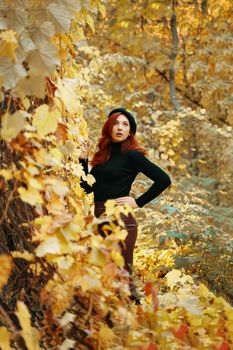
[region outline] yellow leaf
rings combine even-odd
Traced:
[[[199,301],[199,298],[196,296],[192,294],[183,288],[180,288],[177,294],[178,300],[177,305],[183,307],[190,313],[193,315],[202,315],[203,313],[203,311]]]
[[[42,204],[43,202],[43,200],[41,194],[35,189],[31,187],[30,187],[27,189],[26,189],[23,187],[19,187],[17,190],[19,193],[21,200],[33,206],[34,205],[38,204]]]
[[[36,254],[38,257],[42,257],[48,254],[57,254],[61,253],[60,243],[58,238],[56,237],[52,237],[50,238],[49,238],[38,246],[36,250]]]
[[[71,154],[75,151],[77,146],[76,147],[75,143],[70,140],[67,140],[64,145],[60,146],[59,149],[61,151],[63,155],[67,155]]]
[[[124,264],[124,259],[122,255],[118,252],[114,250],[112,251],[111,252],[111,256],[113,260],[117,265],[118,266],[121,268],[123,268]]]
[[[47,135],[56,131],[58,123],[60,117],[60,113],[58,110],[50,111],[49,112],[48,105],[45,105],[45,104],[38,107],[33,117],[33,126],[35,126],[40,137],[43,137]]]
[[[88,259],[90,264],[96,265],[99,266],[105,266],[106,262],[106,258],[103,252],[102,252],[98,249],[94,247],[93,247],[90,254],[89,259]]]
[[[110,236],[113,237],[113,236],[120,240],[124,240],[127,237],[128,233],[125,229],[122,229],[118,224],[115,228],[114,226],[114,234]]]
[[[60,166],[61,165],[62,157],[63,157],[61,151],[57,148],[53,148],[49,150],[49,153],[46,149],[42,148],[35,154],[35,156],[36,160],[40,163],[44,165],[52,165],[50,166],[56,165]]]
[[[56,263],[60,269],[66,270],[70,269],[72,265],[73,265],[75,261],[73,257],[68,255],[65,256],[57,257],[51,261],[55,263]]]
[[[105,207],[105,211],[107,216],[110,216],[114,214],[116,210],[116,204],[115,200],[108,200],[107,202],[106,200]]]
[[[9,113],[5,113],[2,117],[2,121],[1,136],[5,141],[10,141],[15,138],[18,134],[25,126],[25,116],[29,114],[23,111],[18,111],[11,115]]]
[[[79,280],[79,284],[80,284],[83,291],[86,292],[88,290],[99,290],[102,286],[101,282],[94,276],[85,275]]]
[[[11,273],[12,269],[12,260],[10,256],[6,255],[0,255],[0,290],[6,284]]]
[[[113,340],[115,336],[114,332],[108,327],[106,326],[101,326],[101,328],[99,332],[99,336],[101,341],[104,342],[108,342]]]
[[[57,85],[57,89],[55,93],[56,96],[60,97],[66,108],[69,112],[73,113],[77,112],[77,106],[79,105],[79,101],[77,100],[77,96],[76,96],[74,87],[69,80],[68,80],[62,79],[64,80],[58,80]]]
[[[66,338],[63,343],[59,346],[59,350],[67,350],[74,349],[76,342],[75,340],[72,340],[68,338]]]
[[[179,281],[181,277],[181,271],[175,269],[167,273],[165,277],[166,277],[167,281],[167,286],[171,288],[172,290],[176,284],[177,286],[177,284]]]
[[[88,14],[86,16],[86,21],[89,26],[94,33],[95,33],[94,21],[92,17]]]
[[[201,297],[207,298],[215,296],[214,295],[214,294],[210,292],[206,286],[203,284],[201,282],[198,288],[199,293]]]
[[[22,328],[21,332],[20,332],[25,342],[28,349],[29,350],[39,350],[41,349],[39,345],[39,331],[31,326],[30,315],[26,305],[23,302],[19,301],[17,303],[17,311],[16,313],[20,323],[21,328]]]
[[[38,168],[31,164],[30,163],[27,167],[27,171],[30,175],[35,176],[33,175],[38,175],[40,172]]]
[[[23,97],[22,103],[25,109],[26,109],[27,111],[30,106],[30,100],[29,99],[25,97],[24,99]]]
[[[39,181],[35,178],[28,175],[25,176],[29,187],[33,188],[37,190],[42,190],[43,188],[43,187]]]
[[[103,18],[106,16],[106,10],[105,6],[101,3],[99,5],[99,10]]]
[[[44,183],[46,185],[47,185],[51,186],[52,190],[59,196],[64,196],[68,194],[69,192],[69,188],[67,184],[63,181],[59,180],[55,178],[45,178]]]
[[[1,169],[0,172],[0,176],[3,176],[5,179],[7,181],[13,178],[13,175],[11,170],[7,169]]]
[[[3,350],[12,350],[11,346],[10,345],[10,335],[8,331],[5,327],[0,327],[0,348]]]
[[[74,321],[76,317],[76,315],[67,311],[62,318],[58,320],[58,321],[62,327],[64,327],[68,325],[69,323]]]
[[[17,34],[17,33],[12,30],[8,30],[1,33],[0,34],[0,56],[6,56],[10,58],[11,59],[15,60],[16,57],[15,52],[16,48],[18,47]]]
[[[29,261],[33,261],[34,259],[34,255],[26,251],[21,252],[19,251],[12,251],[11,254],[14,258],[19,258]]]

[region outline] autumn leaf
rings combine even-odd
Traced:
[[[86,21],[89,26],[94,33],[95,31],[94,20],[93,19],[88,13],[86,16]]]
[[[181,340],[183,340],[185,335],[188,331],[189,329],[187,325],[188,324],[181,324],[179,328],[178,329],[174,328],[173,327],[172,331],[175,337]]]
[[[23,78],[27,75],[26,71],[22,65],[20,63],[16,62],[15,63],[7,57],[5,57],[0,60],[0,79],[1,85],[7,89],[11,89],[14,88],[18,81]]]
[[[0,255],[0,289],[2,289],[7,282],[12,270],[12,260],[10,256],[6,255]]]
[[[151,294],[152,293],[153,283],[151,282],[147,282],[149,283],[146,283],[144,287],[145,295],[147,296]]]
[[[151,343],[147,345],[141,347],[140,350],[157,350],[158,349],[156,344],[155,343]]]
[[[10,345],[10,335],[8,331],[5,327],[0,327],[0,348],[3,350],[12,350],[11,346]]]
[[[113,340],[115,336],[114,332],[109,327],[105,326],[101,326],[101,329],[99,331],[99,337],[101,341],[101,342],[106,343],[104,342],[109,342]]]
[[[79,102],[75,93],[75,89],[69,81],[64,79],[63,80],[59,79],[57,83],[57,89],[55,92],[55,96],[61,97],[60,98],[69,112],[74,113],[78,111],[79,103]]]
[[[58,122],[57,128],[55,134],[57,142],[61,142],[60,141],[64,142],[66,141],[68,136],[67,127],[65,124],[59,123]]]
[[[166,274],[167,283],[168,287],[170,287],[172,289],[175,287],[180,280],[182,274],[181,271],[175,269],[171,271]]]
[[[23,259],[27,261],[33,261],[35,258],[33,254],[26,251],[21,252],[19,251],[12,251],[11,254],[14,258],[18,258]]]
[[[113,260],[117,265],[118,266],[121,268],[124,266],[124,259],[122,255],[118,252],[114,250],[112,251],[111,252],[111,256]]]
[[[16,314],[18,318],[22,329],[20,332],[25,342],[28,349],[29,350],[39,350],[41,349],[39,345],[39,331],[35,328],[31,326],[31,324],[30,315],[27,307],[23,302],[19,301],[17,303],[17,310]]]
[[[215,347],[215,350],[230,350],[230,346],[229,343],[224,341],[224,343],[223,341],[220,345],[216,345]]]
[[[48,105],[43,105],[39,106],[36,110],[34,115],[33,116],[33,126],[35,126],[40,137],[43,137],[47,135],[56,131],[59,119],[60,119],[60,112],[57,110],[49,111],[49,109]]]
[[[18,191],[19,194],[22,201],[27,203],[33,206],[37,204],[41,204],[43,203],[43,199],[40,193],[37,189],[34,188],[29,186],[28,189],[27,189],[23,187],[18,187],[17,191]]]
[[[13,175],[11,170],[7,169],[1,169],[0,172],[0,176],[3,176],[5,179],[7,181],[13,178]]]
[[[36,254],[38,257],[42,257],[48,254],[57,254],[61,253],[60,241],[59,240],[57,237],[52,237],[47,239],[38,246],[36,250]]]
[[[26,118],[28,114],[26,112],[22,111],[18,111],[13,114],[5,113],[2,117],[2,127],[0,131],[1,135],[1,136],[4,140],[9,142],[17,136],[21,130],[23,130],[26,124]]]
[[[103,18],[106,16],[106,7],[101,3],[100,2],[98,7],[101,14]]]
[[[17,34],[15,31],[11,30],[7,30],[0,33],[0,56],[4,56],[8,57],[13,60],[17,59],[16,58],[15,51],[18,46]]]
[[[66,338],[63,343],[59,346],[59,350],[68,350],[73,349],[76,343],[76,342],[77,341]]]

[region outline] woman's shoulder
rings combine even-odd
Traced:
[[[126,155],[130,158],[134,159],[138,159],[145,158],[144,154],[139,150],[135,149],[131,150],[126,151]]]

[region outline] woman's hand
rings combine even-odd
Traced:
[[[81,147],[82,151],[79,157],[81,159],[87,159],[89,154],[89,142],[87,141],[82,141],[81,143]]]
[[[138,208],[138,206],[134,198],[129,196],[124,196],[126,197],[122,197],[115,199],[116,203],[121,205],[122,204],[126,204],[126,203],[130,205],[133,208]]]

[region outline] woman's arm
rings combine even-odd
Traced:
[[[159,167],[153,163],[140,152],[135,150],[133,150],[128,152],[131,163],[133,167],[136,171],[141,172],[149,178],[155,182],[149,188],[149,189],[136,199],[136,202],[139,207],[142,207],[149,202],[155,198],[161,193],[168,187],[170,186],[171,182],[170,177]]]

